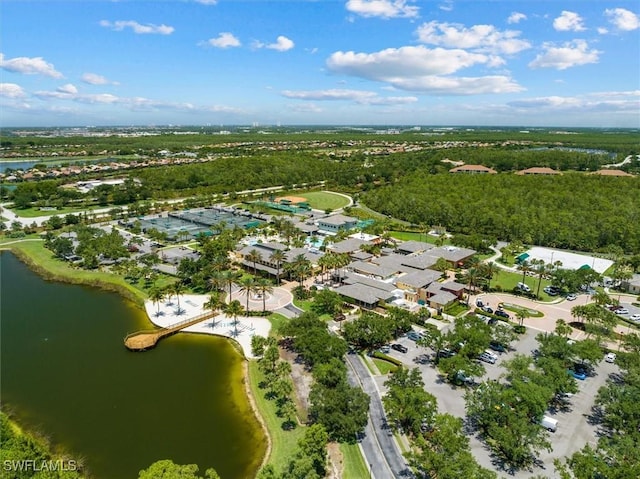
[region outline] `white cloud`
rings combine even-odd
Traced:
[[[531,47],[528,41],[517,38],[521,32],[513,30],[500,31],[491,25],[475,25],[469,28],[460,24],[432,21],[420,26],[416,32],[420,41],[424,43],[444,46],[450,48],[467,48],[506,54],[514,54]]]
[[[63,77],[62,73],[58,72],[52,64],[47,62],[41,57],[35,57],[31,58],[27,57],[18,57],[6,60],[4,58],[4,54],[0,53],[0,68],[12,72],[31,75],[35,74],[39,74],[51,77],[52,78],[61,78]]]
[[[26,96],[25,92],[19,85],[12,83],[0,83],[0,97],[10,98],[14,99],[18,98],[22,98]]]
[[[629,91],[627,92],[598,92],[570,97],[553,96],[529,98],[508,103],[508,106],[522,110],[538,110],[546,113],[557,112],[574,112],[582,114],[586,112],[637,112],[640,108],[640,91]]]
[[[608,33],[609,32],[607,28],[602,27],[598,27],[597,30],[598,34],[604,35]]]
[[[396,77],[451,74],[461,69],[478,64],[485,64],[490,61],[490,57],[484,54],[472,53],[459,49],[448,50],[440,48],[430,49],[423,46],[406,46],[398,48],[391,48],[373,53],[356,53],[352,51],[346,52],[339,51],[332,54],[327,61],[328,68],[335,72],[381,81],[388,81]]]
[[[518,12],[514,12],[508,17],[507,22],[509,24],[516,24],[523,20],[527,20],[527,16],[525,14]]]
[[[631,31],[640,28],[640,20],[637,14],[623,8],[617,8],[613,9],[606,9],[604,13],[608,18],[609,20],[617,29],[625,31]]]
[[[583,24],[583,20],[581,16],[574,12],[568,11],[562,11],[561,15],[554,19],[553,26],[558,31],[584,31],[585,28]]]
[[[64,94],[74,95],[78,93],[78,89],[72,84],[69,83],[57,88],[56,91],[57,91]]]
[[[143,25],[135,21],[128,20],[128,21],[121,20],[113,22],[106,20],[99,21],[101,26],[117,31],[121,31],[127,28],[131,28],[134,33],[139,34],[157,34],[168,35],[173,33],[175,29],[171,26],[150,24]]]
[[[410,18],[417,17],[419,13],[419,7],[407,5],[407,0],[347,0],[346,9],[351,12],[364,17],[380,17],[385,19],[402,17],[403,18]]]
[[[230,32],[221,32],[218,37],[209,39],[205,44],[213,47],[226,49],[232,47],[237,47],[241,46],[241,41]]]
[[[119,83],[108,80],[106,77],[93,73],[87,72],[82,75],[81,80],[86,83],[93,85],[108,85],[106,84],[118,85]]]
[[[216,5],[218,0],[195,0],[196,2],[204,5]]]
[[[352,101],[359,104],[380,105],[385,105],[404,104],[418,102],[417,98],[413,96],[395,97],[385,97],[379,96],[376,92],[359,90],[339,89],[329,89],[327,90],[300,90],[296,91],[288,90],[282,91],[281,94],[287,98],[302,100],[329,101]]]
[[[396,87],[405,90],[422,92],[436,95],[469,95],[492,94],[511,93],[522,92],[524,88],[507,76],[499,75],[491,75],[493,76],[473,77],[456,77],[428,76],[412,78],[396,79],[391,83]]]
[[[496,57],[454,49],[449,50],[440,48],[430,49],[423,46],[407,46],[396,49],[393,48],[370,54],[350,52],[334,52],[327,61],[328,68],[334,72],[387,83],[398,89],[438,94],[466,95],[492,93],[518,92],[524,89],[509,77],[500,75],[479,77],[444,77],[461,69],[480,64],[492,65],[497,63]]]
[[[589,49],[587,42],[583,40],[575,40],[565,43],[561,46],[555,46],[553,43],[547,42],[543,44],[543,53],[537,55],[535,59],[529,63],[529,67],[534,68],[553,68],[562,70],[576,66],[594,63],[598,63],[600,51],[593,49]]]
[[[453,0],[445,0],[445,2],[439,6],[439,9],[448,12],[453,10]]]
[[[282,52],[287,51],[291,49],[295,46],[294,42],[290,39],[282,35],[277,37],[276,42],[266,45],[265,48],[276,50]]]

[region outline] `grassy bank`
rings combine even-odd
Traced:
[[[343,456],[343,479],[360,479],[369,477],[369,470],[357,443],[352,444],[340,443],[340,450]]]
[[[22,241],[9,244],[0,245],[0,248],[10,250],[22,261],[26,263],[31,269],[46,279],[73,284],[82,284],[100,288],[109,291],[113,291],[118,293],[142,307],[147,294],[128,283],[121,277],[113,274],[97,271],[88,271],[75,268],[64,262],[54,258],[51,252],[45,248],[43,241]]]
[[[292,430],[287,431],[282,429],[282,420],[276,415],[276,406],[274,402],[267,400],[264,396],[264,390],[259,387],[260,382],[264,380],[264,376],[259,369],[256,360],[250,360],[248,364],[249,383],[252,395],[259,413],[267,429],[271,444],[271,449],[268,457],[266,463],[271,464],[275,467],[277,471],[282,471],[295,452],[298,440],[304,435],[304,427],[299,426]]]

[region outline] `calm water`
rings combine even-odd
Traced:
[[[169,458],[180,464],[197,463],[202,471],[214,466],[223,479],[243,479],[253,477],[265,449],[265,439],[249,407],[242,383],[242,359],[226,340],[209,336],[179,334],[161,341],[156,349],[142,353],[128,352],[123,345],[123,337],[133,330],[149,327],[145,315],[117,295],[89,288],[44,281],[9,253],[1,253],[0,258],[1,377],[2,383],[1,397],[4,409],[13,411],[19,422],[49,436],[54,444],[77,457],[84,457],[93,477],[104,479],[136,478],[139,471],[159,459]]]

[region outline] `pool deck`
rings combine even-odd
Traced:
[[[251,352],[251,338],[255,335],[267,337],[271,328],[271,324],[268,319],[261,317],[251,317],[239,316],[236,328],[233,319],[222,313],[181,330],[187,332],[211,334],[226,337],[236,340],[243,349],[245,357],[250,358],[254,357]],[[181,295],[179,301],[181,312],[178,314],[178,303],[175,297],[171,297],[171,301],[165,300],[157,304],[150,301],[145,301],[145,308],[148,316],[152,323],[163,328],[169,328],[190,318],[194,318],[208,312],[203,306],[210,298],[206,295]]]

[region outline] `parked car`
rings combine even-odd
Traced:
[[[551,296],[557,296],[560,292],[559,288],[552,286],[548,286],[544,288],[544,292]]]
[[[408,339],[412,340],[413,341],[417,341],[422,338],[421,337],[419,334],[414,331],[410,331],[407,335]]]
[[[438,356],[441,358],[448,358],[454,356],[456,353],[447,348],[446,348],[444,349],[443,349],[438,352]]]
[[[616,354],[611,352],[609,352],[609,353],[605,355],[605,361],[609,363],[614,363],[616,358]]]
[[[577,372],[573,370],[569,369],[571,370],[568,370],[569,374],[571,375],[576,379],[581,380],[585,380],[587,376],[586,375],[584,372]]]
[[[573,301],[577,299],[577,295],[575,293],[571,293],[566,296],[566,300],[571,301]]]
[[[486,305],[481,308],[481,309],[486,312],[490,314],[494,314],[492,313],[494,312],[492,308]]]
[[[620,315],[624,315],[629,314],[629,313],[628,309],[624,308],[620,308],[615,311],[615,314]]]
[[[506,348],[502,345],[494,341],[491,341],[489,345],[490,349],[500,352],[505,352],[506,350]]]
[[[384,345],[378,350],[382,353],[386,354],[390,352],[390,346],[388,345]]]
[[[404,353],[407,353],[408,349],[406,346],[396,343],[395,343],[391,345],[391,349]]]
[[[504,317],[502,318],[508,319],[510,318],[509,314],[504,311],[499,309],[500,310],[496,310],[494,314],[497,316]]]
[[[484,304],[482,300],[478,299],[476,301],[476,307],[481,308],[483,308]]]
[[[522,282],[518,282],[516,288],[522,291],[527,292],[531,292],[531,288],[529,286]]]
[[[482,352],[478,357],[479,361],[480,360],[494,365],[497,360],[495,356],[490,354],[486,352]]]
[[[633,321],[640,321],[640,314],[634,314],[630,316],[629,319]]]
[[[544,427],[546,429],[551,432],[555,432],[557,430],[558,420],[555,419],[548,416],[543,416],[543,417],[540,422],[540,425]]]

